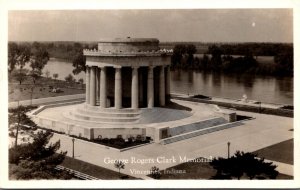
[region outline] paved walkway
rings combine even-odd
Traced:
[[[136,124],[129,123],[123,122],[125,123],[119,123],[118,126],[133,128],[132,127],[133,124],[137,127],[148,127],[146,126],[159,127],[167,126],[171,127],[193,123],[197,122],[211,118],[219,117],[213,110],[215,109],[211,105],[194,103],[195,102],[189,102],[189,107],[193,109],[192,113],[185,111],[181,110],[177,111],[181,118],[177,120],[174,119],[175,112],[166,114],[170,109],[158,108],[154,108],[157,113],[148,113],[146,108],[141,110],[142,113],[140,119]],[[105,123],[101,122],[96,123],[94,122],[88,122],[80,120],[70,119],[66,113],[70,112],[76,109],[79,105],[68,105],[68,106],[48,108],[39,113],[37,116],[43,118],[47,118],[51,120],[57,120],[74,124],[82,126],[86,128],[104,128],[104,127],[108,128],[110,127],[115,128],[116,124]],[[181,104],[186,101],[175,100],[171,100],[177,103]],[[148,123],[155,120],[155,123]]]
[[[65,102],[69,101],[80,100],[85,98],[85,94],[77,94],[73,95],[69,95],[61,96],[51,97],[35,99],[32,100],[32,105],[36,105],[43,104],[43,105],[52,103]],[[22,100],[24,101],[19,101],[19,105],[21,105],[26,106],[31,105],[31,100]],[[17,101],[15,102],[9,102],[9,103],[8,107],[11,108],[17,107],[18,106],[18,102]]]
[[[230,149],[230,153],[232,154],[238,150],[250,152],[287,140],[293,138],[293,131],[288,130],[293,128],[293,118],[282,117],[278,116],[253,113],[247,112],[237,111],[238,114],[254,117],[257,119],[246,121],[245,120],[244,125],[215,132],[166,145],[155,144],[155,143],[126,151],[121,152],[111,149],[104,148],[98,145],[78,140],[75,141],[75,158],[113,170],[117,171],[114,167],[113,160],[117,159],[118,160],[122,159],[127,162],[125,165],[125,169],[121,171],[122,173],[140,178],[147,178],[146,176],[152,166],[156,166],[161,170],[177,165],[184,161],[185,158],[192,159],[200,157],[204,157],[208,158],[215,157],[227,157],[227,142],[231,142]],[[61,139],[61,149],[68,151],[68,156],[72,156],[72,141],[70,137],[59,135],[55,135],[53,140]],[[283,167],[283,164],[278,164],[281,171],[288,170],[284,173],[289,174],[292,166]],[[177,101],[175,102],[189,106],[198,104],[182,101]]]
[[[265,161],[269,162],[273,162],[273,164],[277,165],[277,166],[276,170],[280,173],[292,176],[294,176],[293,165],[288,164],[280,162],[269,160],[265,159]]]
[[[256,103],[256,104],[253,102],[259,102],[255,100],[251,100],[243,101],[237,99],[233,99],[218,97],[211,97],[211,101],[218,102],[231,103],[235,104],[251,106],[264,108],[268,108],[277,109],[283,106],[282,104],[278,104],[266,103],[262,102],[259,104]],[[172,95],[183,98],[190,98],[192,96],[191,94],[189,95],[186,94],[174,93],[172,91],[171,95]]]

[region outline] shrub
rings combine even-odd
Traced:
[[[108,143],[109,141],[109,139],[107,138],[105,138],[101,141],[104,143]]]
[[[161,175],[161,172],[160,172],[158,167],[154,166],[150,169],[150,176],[155,179],[160,179]]]

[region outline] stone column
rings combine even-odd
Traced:
[[[100,95],[101,85],[100,80],[101,70],[98,66],[98,91],[97,98],[98,96],[99,106],[100,104]]]
[[[166,101],[169,102],[170,100],[170,66],[166,66],[166,72],[165,81],[166,87],[165,85],[166,93]]]
[[[90,67],[88,66],[86,66],[86,104],[89,104],[90,102]]]
[[[131,95],[131,107],[132,109],[136,109],[140,106],[138,105],[139,99],[139,95],[138,91],[139,93],[138,84],[138,69],[137,67],[133,67],[132,70],[132,78]]]
[[[90,105],[95,106],[96,104],[96,67],[94,66],[92,66],[91,69],[90,85]]]
[[[160,70],[159,81],[159,102],[160,106],[165,106],[165,81],[164,70],[164,66],[161,66]]]
[[[99,69],[100,68],[96,67],[96,102],[100,101],[99,98],[100,86],[99,82],[100,84],[99,80],[100,82],[100,76]]]
[[[151,66],[149,66],[148,71],[147,87],[147,100],[148,108],[153,108],[154,106],[154,88],[153,73],[153,67]]]
[[[122,108],[122,82],[121,67],[115,67],[115,93],[114,97],[115,101],[115,108],[118,109]]]
[[[107,94],[106,89],[107,91],[106,86],[106,68],[104,67],[101,68],[100,84],[100,105],[102,108],[106,108],[106,104]]]

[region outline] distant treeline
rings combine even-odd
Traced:
[[[67,42],[59,41],[57,42],[9,42],[12,43],[16,43],[22,46],[26,46],[32,49],[37,48],[35,47],[40,47],[45,48],[49,55],[49,57],[60,59],[63,59],[67,61],[72,62],[77,54],[84,49],[92,49],[97,48],[97,43],[91,42],[73,42],[65,41]]]
[[[283,43],[212,43],[190,42],[164,42],[160,44],[160,48],[173,49],[172,62],[172,68],[189,69],[194,69],[206,71],[213,71],[229,73],[246,73],[272,75],[293,76],[293,44]],[[49,57],[52,57],[72,62],[74,67],[73,75],[85,70],[85,58],[82,51],[84,49],[97,49],[97,42],[63,42],[59,41],[57,42],[9,42],[9,44],[16,44],[27,47],[31,49],[35,49],[40,48],[45,49],[48,53]],[[265,62],[259,60],[257,56],[273,56],[273,61]],[[194,56],[200,53],[204,56]]]
[[[280,51],[282,51],[281,48],[293,48],[293,44],[291,43],[271,43],[259,42],[231,43],[213,43],[193,42],[160,42],[160,46],[161,48],[172,49],[176,46],[181,45],[194,45],[196,48],[196,54],[203,54],[208,53],[209,47],[215,46],[220,48],[225,55],[245,55],[248,51],[252,52],[254,56],[274,56]]]
[[[260,43],[258,44],[250,43],[248,44],[242,44],[230,45],[226,44],[217,46],[217,45],[209,46],[207,50],[202,57],[195,57],[194,54],[197,53],[197,49],[195,45],[191,44],[183,44],[175,45],[173,51],[171,68],[176,69],[176,68],[185,69],[195,69],[199,70],[229,73],[245,73],[269,75],[286,76],[293,76],[293,44],[266,44]],[[258,61],[257,56],[263,56],[273,56],[273,61],[269,63]]]

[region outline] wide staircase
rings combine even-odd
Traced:
[[[187,139],[206,134],[230,128],[239,126],[243,124],[242,122],[235,122],[229,123],[223,118],[214,118],[207,120],[198,122],[176,127],[170,129],[170,133],[171,137],[163,139],[159,142],[162,144],[168,144]]]
[[[223,124],[228,123],[224,118],[218,117],[216,118],[214,118],[201,121],[194,123],[189,124],[176,127],[170,128],[170,134],[171,136],[175,136],[180,134],[187,133],[189,132],[198,130],[208,128],[214,126],[220,125]]]
[[[166,108],[155,107],[150,109],[146,108],[141,109],[141,117],[139,121],[139,123],[144,123],[142,124],[149,123],[157,123],[173,121],[183,119],[191,116],[192,114],[191,112],[183,110],[178,110]]]
[[[70,119],[87,122],[93,123],[120,124],[132,124],[137,123],[140,118],[141,111],[129,108],[116,109],[114,108],[104,108],[88,106],[84,104],[82,104],[75,109],[64,114],[64,116]]]

